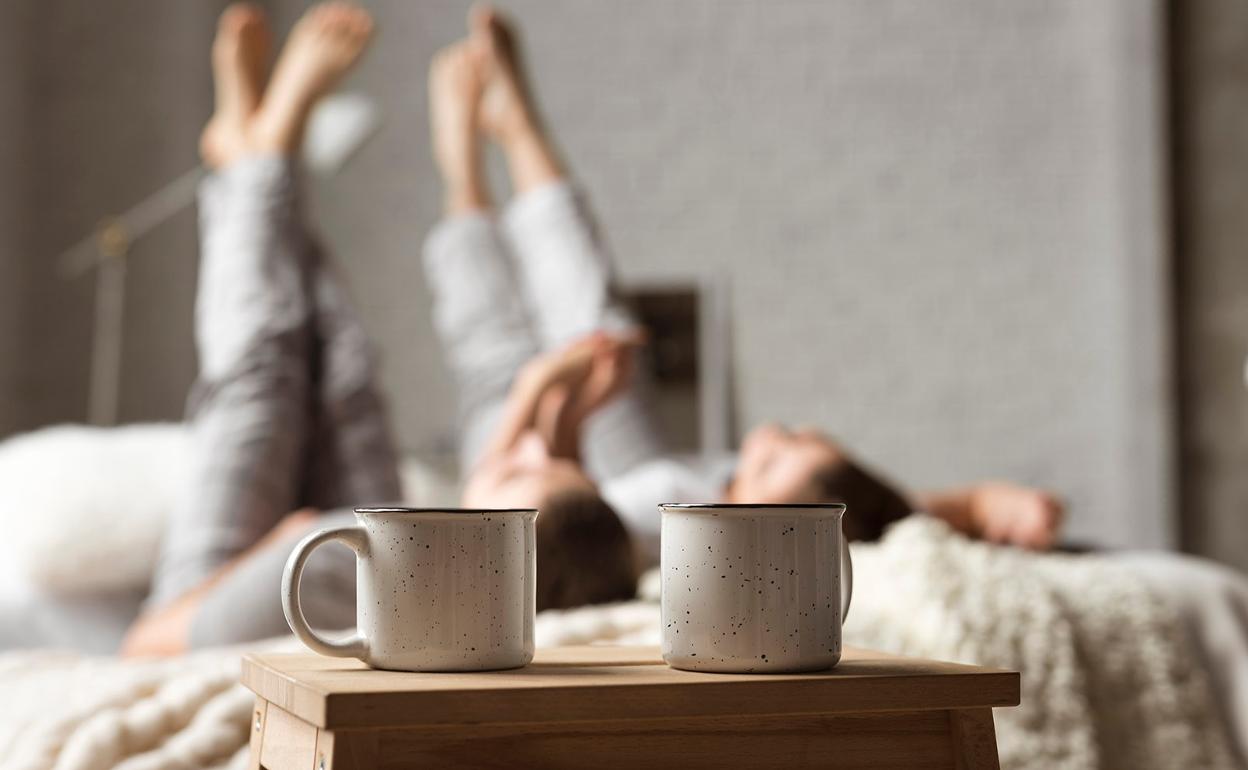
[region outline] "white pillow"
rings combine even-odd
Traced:
[[[178,494],[184,494],[189,453],[188,431],[182,423],[163,423],[108,428],[68,425],[46,428],[0,442],[0,556],[10,561],[18,577],[41,589],[59,594],[78,595],[147,587],[155,568],[161,539]],[[404,500],[421,505],[457,505],[458,490],[452,473],[410,457],[401,462]]]
[[[148,424],[105,429],[74,425],[54,426],[0,442],[0,529],[4,534],[0,557],[10,559],[20,577],[45,590],[66,594],[85,594],[146,586],[153,571],[164,527],[173,501],[183,487],[187,460],[187,433],[181,424]]]

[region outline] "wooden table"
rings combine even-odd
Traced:
[[[305,654],[250,655],[244,660],[242,682],[257,694],[251,742],[250,768],[317,770],[406,767],[678,768],[998,768],[992,708],[1018,705],[1021,694],[1018,673],[896,656],[850,648],[833,672],[796,675],[741,675],[682,672],[665,666],[656,647],[573,647],[540,650],[531,666],[513,671],[463,674],[418,674],[369,670],[360,663]]]

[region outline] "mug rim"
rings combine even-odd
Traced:
[[[685,511],[736,510],[773,510],[792,509],[837,511],[843,513],[848,509],[845,503],[796,503],[790,504],[768,503],[662,503],[658,506],[661,510],[674,509]]]
[[[470,508],[448,507],[417,507],[395,506],[375,506],[373,507],[357,507],[353,509],[356,514],[384,515],[389,514],[433,514],[466,515],[502,514],[513,513],[538,513],[538,509],[532,508]]]

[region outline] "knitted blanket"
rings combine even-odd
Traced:
[[[881,545],[855,547],[855,594],[845,631],[846,643],[904,654],[1014,669],[1022,672],[1022,706],[995,711],[1002,768],[1132,768],[1235,768],[1228,737],[1211,695],[1209,675],[1201,666],[1175,610],[1146,588],[1134,570],[1114,559],[1091,556],[1029,553],[968,540],[932,518],[914,516],[891,529]]]
[[[968,541],[932,519],[913,517],[894,527],[880,543],[854,546],[856,592],[846,629],[846,643],[907,654],[1018,669],[1023,672],[1022,707],[996,711],[999,744],[1004,768],[1233,768],[1227,738],[1213,710],[1207,674],[1197,666],[1172,610],[1142,587],[1131,571],[1105,558],[1027,554]],[[241,648],[206,651],[171,661],[126,661],[50,652],[16,652],[0,655],[0,768],[73,770],[115,767],[131,770],[244,766],[252,695],[236,684]],[[537,640],[541,646],[592,643],[659,643],[657,580],[653,572],[643,582],[640,600],[620,605],[544,613],[538,617]],[[249,645],[247,649],[297,649],[293,639]]]

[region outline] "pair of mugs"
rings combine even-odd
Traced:
[[[292,630],[310,649],[328,656],[355,657],[374,668],[413,671],[464,671],[515,668],[530,663],[534,651],[536,510],[357,508],[358,525],[320,530],[298,543],[286,566],[282,587],[283,608]],[[662,516],[661,545],[663,658],[673,668],[720,672],[781,672],[822,670],[835,666],[841,655],[841,627],[852,592],[852,566],[841,528],[844,505],[672,505],[659,506]],[[357,634],[335,642],[319,635],[308,625],[299,603],[299,579],[312,549],[333,539],[347,544],[357,556]]]

